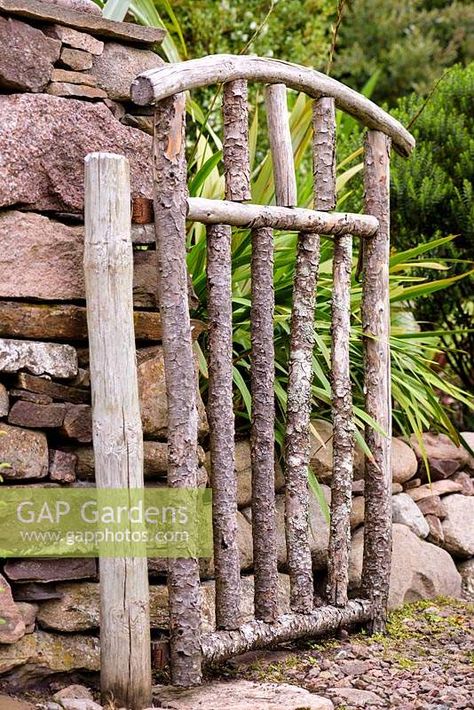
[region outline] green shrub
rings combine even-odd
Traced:
[[[330,18],[334,10],[334,3],[330,0],[209,0],[174,0],[172,5],[179,22],[190,57],[198,57],[216,53],[240,53],[267,15],[271,11],[267,22],[252,45],[252,52],[264,56],[272,56],[313,66],[319,66],[326,57],[328,48],[330,31]],[[157,0],[158,9],[165,10],[165,3]]]
[[[333,75],[358,90],[377,69],[380,75],[374,96],[376,101],[388,101],[392,106],[400,96],[410,93],[426,94],[445,68],[459,62],[467,63],[474,59],[474,4],[469,0],[351,0],[342,23],[334,64]]]
[[[392,230],[394,244],[403,249],[419,242],[427,242],[440,236],[457,235],[456,240],[442,244],[435,252],[435,256],[451,260],[452,273],[461,274],[474,267],[474,62],[466,68],[456,67],[447,74],[425,106],[419,97],[412,96],[401,101],[395,115],[406,125],[421,111],[412,128],[418,144],[410,160],[394,159],[392,173]],[[447,290],[432,294],[429,299],[420,299],[413,305],[417,318],[433,327],[447,331],[442,337],[449,362],[465,387],[471,390],[474,383],[474,332],[456,332],[460,329],[474,329],[474,310],[472,297],[474,281],[472,277],[460,280]]]

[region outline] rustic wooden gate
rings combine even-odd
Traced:
[[[197,559],[175,559],[169,565],[169,588],[172,682],[185,687],[200,683],[202,663],[220,661],[238,653],[284,641],[326,633],[356,622],[366,622],[372,632],[384,630],[391,560],[391,516],[389,310],[388,283],[389,231],[389,145],[406,157],[414,147],[414,139],[396,120],[365,98],[336,81],[313,70],[283,62],[255,57],[218,55],[162,67],[141,74],[132,85],[131,97],[138,105],[155,105],[154,166],[154,205],[169,420],[169,486],[195,488],[197,468],[197,422],[194,367],[187,294],[185,221],[192,220],[207,224],[207,267],[209,322],[209,415],[211,450],[217,631],[200,635],[199,567]],[[314,608],[312,567],[308,535],[308,484],[310,395],[315,304],[320,234],[334,238],[332,328],[332,392],[334,466],[332,487],[327,606]],[[237,504],[234,471],[234,421],[232,401],[231,226],[252,229],[251,279],[252,401],[251,444],[252,472],[252,521],[255,581],[255,619],[241,626],[239,620],[240,572],[236,533]],[[277,616],[277,561],[274,479],[273,229],[298,232],[291,329],[285,457],[286,491],[286,535],[291,588],[291,614]],[[348,600],[353,432],[349,353],[350,307],[350,281],[353,235],[361,239],[363,262],[363,316],[366,410],[379,428],[367,427],[365,437],[373,458],[366,461],[365,486],[366,501],[362,599]],[[225,201],[188,198],[186,180],[184,91],[217,83],[223,85]],[[336,204],[335,161],[335,106],[351,114],[368,127],[365,143],[365,215],[332,212]],[[250,205],[247,87],[249,79],[265,83],[269,135],[275,180],[276,206]],[[287,110],[286,87],[304,92],[314,100],[314,210],[297,208],[296,182]]]

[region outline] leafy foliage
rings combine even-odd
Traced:
[[[334,65],[334,75],[357,90],[376,71],[381,72],[375,94],[375,101],[389,101],[391,105],[401,96],[411,92],[421,95],[427,94],[444,69],[458,62],[468,63],[474,59],[474,4],[468,0],[411,0],[403,2],[399,0],[349,0],[348,10],[342,23]]]
[[[174,12],[179,18],[180,25],[190,57],[198,57],[215,53],[239,53],[268,15],[268,19],[253,44],[252,51],[262,56],[272,56],[313,66],[321,63],[326,56],[330,26],[330,18],[334,10],[334,3],[329,0],[216,0],[212,3],[207,0],[174,0],[173,5]],[[157,0],[158,9],[164,10],[164,2]]]
[[[420,112],[412,130],[417,140],[417,147],[410,161],[394,159],[392,174],[392,228],[395,245],[405,249],[414,242],[427,242],[441,236],[458,235],[455,240],[439,244],[435,256],[450,260],[453,273],[461,274],[474,267],[474,62],[466,68],[457,67],[450,71],[425,106],[420,98],[414,96],[404,99],[397,110],[397,117],[405,124]],[[472,388],[474,381],[474,310],[472,300],[474,280],[473,276],[458,281],[447,291],[434,294],[428,299],[417,300],[414,305],[417,318],[438,329],[445,329],[448,333],[442,336],[449,362],[465,387]],[[469,329],[461,333],[460,328]]]
[[[454,438],[456,434],[438,397],[439,391],[466,402],[462,391],[440,378],[431,366],[440,338],[438,331],[421,332],[416,328],[407,329],[407,304],[445,288],[455,281],[456,276],[435,280],[414,273],[415,268],[446,270],[446,264],[420,259],[432,246],[422,245],[392,255],[390,281],[392,309],[392,385],[395,402],[394,417],[401,431],[412,431],[419,433],[434,424]],[[221,161],[222,148],[219,132],[221,124],[217,89],[215,94],[204,93],[202,106],[193,98],[188,101],[190,143],[188,147],[189,186],[191,194],[214,198],[223,198],[224,186]],[[235,406],[239,427],[247,429],[250,410],[249,376],[250,358],[250,235],[246,230],[235,230],[233,235],[232,264]],[[281,442],[286,405],[288,341],[296,235],[275,233],[275,328],[277,427],[277,437]],[[324,239],[322,246],[316,322],[316,347],[313,359],[313,404],[318,416],[328,414],[330,406],[330,385],[329,381],[332,242]],[[311,137],[311,103],[304,95],[290,94],[290,121],[298,183],[299,205],[308,206],[312,204]],[[135,0],[130,9],[140,21],[157,25],[172,25],[174,29],[163,48],[168,60],[176,61],[187,52],[185,36],[192,42],[186,18],[181,32],[181,10],[188,6],[187,0],[176,0],[173,6],[163,0]],[[354,197],[352,184],[361,171],[361,133],[352,117],[338,113],[338,135],[345,146],[351,145],[354,149],[346,152],[338,167],[338,207],[347,206]],[[274,201],[271,158],[267,151],[262,151],[261,106],[257,96],[250,129],[253,201],[262,204]],[[355,404],[354,414],[359,430],[369,420],[363,409],[361,320],[361,286],[352,275],[352,331],[350,347]],[[206,242],[204,225],[192,224],[188,236],[188,266],[202,304],[198,315],[206,316],[205,262]],[[244,37],[229,37],[217,45],[202,45],[203,51],[241,51]],[[258,43],[265,34],[256,27],[252,51],[263,52]],[[200,359],[204,391],[206,387],[206,364],[201,350]],[[377,77],[373,76],[366,84],[366,93],[373,91]],[[197,2],[191,5],[196,12],[206,4],[209,11],[212,4]],[[250,9],[259,4],[248,0],[245,6]],[[216,19],[212,32],[217,37],[218,24]],[[314,3],[298,3],[308,10]],[[306,61],[290,54],[287,58],[297,61]],[[242,9],[241,1],[232,4]],[[410,245],[417,244],[418,239],[413,239]],[[446,240],[433,245],[440,247]],[[364,445],[359,433],[359,442]]]

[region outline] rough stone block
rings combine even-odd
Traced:
[[[424,517],[429,527],[429,534],[427,538],[428,541],[438,546],[443,546],[444,542],[444,535],[443,531],[442,524],[439,518],[433,515],[428,514]]]
[[[53,398],[43,394],[39,394],[20,389],[14,388],[10,390],[10,397],[26,402],[30,402],[36,404],[47,405],[53,402]]]
[[[77,84],[94,87],[97,85],[97,80],[93,75],[83,72],[79,72],[56,68],[54,68],[51,77],[51,82],[65,82],[73,84]]]
[[[167,414],[166,383],[165,385],[163,352],[161,345],[137,351],[138,371],[138,383],[143,431],[145,436],[160,438],[166,436],[168,419]],[[208,426],[205,408],[198,389],[197,390],[198,420],[199,432],[202,435],[208,432]]]
[[[89,34],[71,28],[56,24],[55,24],[46,28],[45,33],[46,34],[60,40],[63,44],[73,48],[82,50],[88,52],[93,55],[101,55],[104,49],[104,43]]]
[[[102,11],[98,5],[92,0],[48,0],[53,4],[79,12],[83,12],[95,15],[100,16],[102,15]]]
[[[443,502],[447,514],[445,518],[442,522],[444,537],[444,546],[446,550],[456,557],[465,558],[474,556],[474,498],[459,494],[455,494],[444,497]]]
[[[76,468],[77,457],[72,453],[59,450],[49,450],[49,475],[51,480],[66,483],[73,483],[76,479],[75,467]]]
[[[69,438],[74,439],[81,443],[88,443],[92,441],[92,414],[90,405],[81,404],[76,405],[68,405],[66,411],[62,428],[62,433]]]
[[[469,456],[467,451],[462,446],[458,446],[449,439],[446,435],[427,432],[422,434],[423,443],[430,470],[430,477],[433,481],[445,479],[467,464]],[[410,438],[410,443],[419,461],[422,462],[422,452],[420,444],[414,434]]]
[[[62,49],[60,56],[60,62],[74,70],[87,70],[92,68],[92,55],[88,52],[82,51],[84,50],[72,49],[66,47]]]
[[[405,493],[401,493],[392,497],[392,516],[393,522],[403,524],[410,528],[419,538],[426,538],[429,532],[429,528],[422,513],[419,508],[409,495]]]
[[[61,42],[45,36],[42,31],[16,19],[2,17],[0,19],[0,87],[12,90],[35,92],[41,92],[46,86],[50,79],[54,62],[58,59],[61,48]]]
[[[101,89],[97,87],[88,85],[81,85],[76,83],[54,82],[49,84],[45,92],[50,95],[62,97],[71,97],[83,99],[102,99],[107,97],[107,94]]]
[[[63,422],[66,410],[65,405],[60,403],[40,404],[20,400],[15,403],[9,413],[8,421],[10,424],[30,428],[57,428],[61,426]]]
[[[13,600],[10,587],[4,577],[0,573],[0,644],[13,644],[23,637],[26,631],[24,621],[19,609]]]
[[[34,632],[36,624],[36,616],[39,608],[37,604],[33,604],[26,602],[16,602],[17,608],[23,619],[25,626],[25,633],[29,634]]]
[[[23,394],[27,395],[31,392],[47,397],[47,398],[75,404],[88,404],[90,401],[90,391],[71,386],[58,383],[42,377],[37,377],[24,373],[19,373],[16,386],[24,390]]]
[[[51,559],[29,558],[30,559],[12,560],[8,560],[5,566],[4,571],[9,580],[17,582],[37,582],[44,583],[71,580],[90,579],[95,577],[97,573],[96,560],[87,558],[69,559],[64,558],[56,559]]]
[[[9,396],[6,387],[2,384],[0,384],[0,417],[4,417],[8,415],[9,409]]]
[[[46,437],[42,432],[35,431],[7,425],[2,423],[1,428],[3,433],[0,437],[0,461],[8,463],[10,467],[2,470],[2,476],[6,479],[12,480],[19,479],[38,479],[46,477],[48,472],[48,447]]]
[[[161,66],[164,62],[157,54],[149,50],[145,50],[113,42],[107,42],[101,55],[93,58],[93,73],[97,78],[99,86],[106,91],[109,98],[121,101],[130,101],[130,87],[132,82],[141,72]]]
[[[389,609],[394,609],[410,602],[442,596],[460,597],[461,591],[461,578],[450,555],[444,550],[419,538],[405,525],[393,524],[393,544],[389,600]],[[353,536],[349,572],[350,589],[355,593],[360,589],[362,566],[364,529],[360,527]]]
[[[23,637],[19,642],[11,646],[0,646],[0,675],[9,672],[9,682],[19,684],[23,689],[35,683],[43,677],[81,669],[85,671],[99,671],[100,667],[99,639],[91,636],[49,634],[42,631],[37,631]]]
[[[3,159],[3,178],[0,187],[0,206],[4,207],[17,204],[29,210],[69,212],[82,212],[84,189],[84,158],[89,152],[100,151],[118,153],[126,156],[130,160],[132,196],[152,196],[152,184],[151,137],[136,129],[125,126],[118,121],[104,104],[87,102],[40,94],[19,94],[0,97],[0,123],[2,130],[0,141],[0,153]],[[34,125],[30,116],[35,116]]]
[[[83,227],[73,227],[37,214],[8,211],[0,214],[0,241],[2,248],[0,255],[0,298],[31,298],[45,300],[85,300],[83,265],[83,252],[84,236]],[[134,280],[133,293],[135,306],[158,308],[156,273],[157,264],[155,251],[136,251],[134,255]],[[55,323],[60,320],[61,312],[55,309],[51,314],[43,305],[44,321],[41,327],[42,313],[32,305],[24,313],[25,330],[41,333],[42,327],[49,333],[54,332]],[[84,311],[81,316],[77,314],[69,326],[63,325],[65,336],[72,327],[81,328],[82,335],[86,337],[86,321]],[[137,317],[137,322],[141,323],[141,334],[145,335],[144,327],[154,319],[156,325],[152,331],[156,334],[158,315]],[[10,330],[14,330],[15,308],[9,307],[6,311],[5,329],[10,322]],[[34,313],[36,321],[28,321],[28,312]],[[71,314],[74,307],[65,312]]]
[[[77,374],[78,368],[76,351],[72,346],[42,342],[25,341],[9,339],[0,339],[0,371],[11,373],[15,373],[25,369],[35,375],[47,375],[60,378],[71,378]]]

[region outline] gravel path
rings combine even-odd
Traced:
[[[336,710],[358,710],[362,708],[395,708],[399,710],[474,710],[474,603],[449,599],[437,599],[408,605],[390,615],[387,637],[368,637],[362,633],[350,636],[344,633],[342,638],[302,644],[274,651],[248,653],[230,662],[209,675],[208,680],[224,680],[244,679],[254,681],[297,685],[332,701]],[[46,707],[52,692],[67,684],[53,681],[49,690],[26,694],[16,700],[2,696],[0,683],[0,710],[33,710]]]
[[[424,601],[409,605],[391,615],[388,637],[367,637],[361,634],[336,640],[330,640],[266,654],[249,654],[227,665],[223,674],[253,680],[262,680],[293,683],[332,700],[337,710],[350,710],[369,707],[394,708],[401,710],[448,710],[474,708],[474,604],[455,600],[438,599],[430,602]]]

